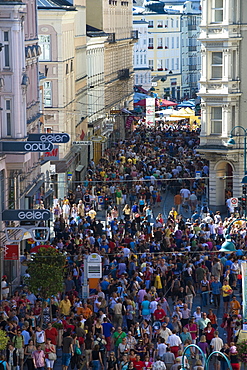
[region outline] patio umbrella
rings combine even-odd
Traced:
[[[137,102],[134,102],[134,106],[146,106],[146,99],[143,99]],[[158,99],[155,99],[155,106],[158,107],[159,107],[159,103]]]
[[[165,99],[161,99],[160,101],[160,105],[161,107],[165,106],[166,107],[171,106],[175,106],[178,104],[176,103]]]

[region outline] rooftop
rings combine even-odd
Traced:
[[[56,9],[71,10],[75,10],[75,8],[69,1],[65,0],[37,0],[37,3],[38,9]]]

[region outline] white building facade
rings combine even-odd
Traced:
[[[133,57],[134,71],[135,77],[134,83],[136,86],[140,86],[147,90],[149,90],[151,86],[151,71],[148,62],[148,22],[144,20],[133,20],[133,28],[138,34],[138,40],[134,46],[134,53]]]
[[[246,116],[247,78],[245,68],[247,53],[247,29],[246,25],[247,5],[246,0],[202,0],[202,16],[200,40],[202,44],[202,71],[199,94],[202,100],[202,121],[200,150],[210,162],[210,171],[209,184],[210,204],[219,207],[224,205],[226,192],[231,192],[232,196],[236,197],[240,196],[242,191],[241,182],[244,172],[244,159],[247,155],[244,151],[244,131],[247,127]],[[225,145],[232,133],[236,143],[232,148]],[[242,125],[244,129],[236,127]]]

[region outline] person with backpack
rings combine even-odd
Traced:
[[[20,369],[23,370],[24,354],[24,338],[22,334],[20,329],[17,330],[17,334],[18,335],[14,336],[13,341],[14,346],[18,351],[18,362],[20,366]]]
[[[1,355],[0,358],[0,370],[9,370],[9,368],[8,363],[7,363],[4,355]]]

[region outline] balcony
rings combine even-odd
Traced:
[[[163,25],[157,25],[157,28],[163,28]]]
[[[116,37],[115,33],[109,33],[108,38],[108,42],[111,43],[115,43],[116,41]]]
[[[163,49],[163,46],[158,46],[157,49]]]
[[[197,46],[189,46],[188,48],[189,52],[192,52],[197,50]]]
[[[197,65],[189,65],[189,71],[193,71],[197,70]]]
[[[193,24],[194,25],[188,25],[188,29],[189,31],[193,30],[197,30],[197,25]]]
[[[131,33],[131,38],[134,40],[138,40],[139,39],[138,30],[132,30]]]
[[[163,71],[163,68],[159,68],[156,70],[160,71]]]
[[[118,73],[118,79],[123,80],[129,79],[130,77],[130,73],[128,68],[124,68],[126,69],[119,70]]]
[[[155,47],[151,46],[148,46],[148,49],[153,49]]]

